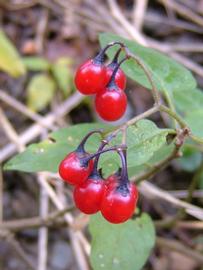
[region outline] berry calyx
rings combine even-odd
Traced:
[[[117,67],[118,63],[118,57],[121,51],[121,49],[119,49],[115,55],[114,59],[112,61],[106,68],[106,83],[107,85],[112,76],[114,69]],[[119,68],[118,69],[115,75],[115,84],[122,90],[124,90],[126,86],[126,76],[122,70],[123,69]]]
[[[129,182],[127,170],[126,150],[118,151],[122,161],[122,169],[121,174],[119,178],[118,185],[113,183],[116,181],[111,181],[107,187],[104,193],[101,205],[101,212],[104,218],[110,222],[115,224],[124,222],[128,220],[133,215],[137,201],[138,197],[138,192],[136,186],[132,183]]]
[[[61,162],[59,166],[59,174],[64,181],[70,184],[75,185],[79,185],[81,184],[87,179],[91,172],[93,167],[93,160],[87,158],[91,155],[85,151],[84,146],[87,140],[92,134],[97,133],[101,133],[101,130],[94,130],[86,135],[83,139],[79,145],[76,150],[68,154]]]

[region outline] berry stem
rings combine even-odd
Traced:
[[[89,137],[95,133],[97,133],[102,134],[103,130],[101,129],[97,129],[99,130],[94,130],[88,133],[82,140],[78,146],[76,150],[76,152],[80,153],[84,153],[85,151],[84,147],[86,142]]]
[[[111,67],[116,67],[116,66],[118,63],[118,58],[122,50],[123,49],[119,48],[114,57],[112,61],[109,65]]]
[[[124,57],[121,61],[117,63],[115,68],[114,69],[111,77],[107,85],[108,88],[111,88],[111,86],[115,86],[115,77],[118,70],[122,63],[130,58],[128,55]]]
[[[125,147],[126,149],[126,146],[120,145],[118,146],[116,146],[105,149],[104,150],[98,151],[96,153],[89,155],[89,156],[82,159],[82,162],[84,162],[84,164],[88,163],[89,161],[90,160],[97,156],[106,152],[113,151],[117,151],[117,152]]]
[[[126,150],[127,149],[121,149],[123,150],[119,150],[118,153],[119,154],[121,159],[122,165],[121,178],[120,176],[121,182],[121,186],[127,186],[129,182],[128,174],[127,165]]]
[[[104,57],[107,50],[111,47],[115,45],[120,45],[121,48],[123,48],[126,46],[121,42],[119,42],[115,41],[117,42],[112,42],[107,45],[102,49],[101,49],[99,53],[93,60],[95,64],[100,64],[104,63],[105,58]]]
[[[103,149],[115,136],[114,134],[111,134],[104,139],[102,141],[99,148],[98,147],[98,152],[101,152]],[[98,172],[100,176],[101,175],[101,171],[100,173],[98,169],[98,164],[100,156],[100,154],[96,156],[94,162],[94,167],[92,172],[92,176],[94,174],[98,174]]]
[[[98,164],[100,156],[100,154],[95,157],[93,170],[91,174],[91,178],[92,176],[96,177],[94,176],[99,177],[97,176],[101,177],[101,173],[102,172],[98,171]],[[106,140],[102,140],[102,144],[101,142],[99,149],[98,147],[98,152],[101,152],[103,149],[108,143],[108,141]]]

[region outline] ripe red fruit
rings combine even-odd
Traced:
[[[59,174],[63,180],[70,184],[74,185],[78,185],[81,184],[87,179],[91,172],[93,168],[93,161],[91,155],[85,151],[85,144],[87,140],[92,134],[97,133],[102,133],[102,130],[94,130],[90,132],[82,139],[76,150],[68,154],[61,162],[59,166]]]
[[[129,183],[127,184],[122,184],[117,187],[114,185],[109,185],[107,189],[105,190],[102,201],[101,206],[101,212],[104,218],[110,222],[116,224],[121,223],[126,221],[133,215],[136,205],[138,197],[138,193],[137,189],[133,183]]]
[[[77,207],[79,209],[84,213],[87,214],[93,214],[99,211],[101,206],[102,197],[105,190],[105,185],[104,181],[100,178],[98,177],[90,176],[84,183],[79,186],[75,187],[73,197],[74,195],[74,200]]]
[[[115,76],[115,84],[122,90],[124,90],[126,86],[126,77],[123,71],[119,68],[116,73]],[[116,68],[116,64],[111,64],[107,66],[106,71],[106,86],[110,80],[114,70]]]
[[[95,61],[95,59],[92,59],[87,61],[79,67],[76,73],[75,78],[75,84],[78,91],[85,95],[91,95],[97,93],[106,86],[106,68],[104,64],[100,61]]]
[[[82,162],[82,158],[84,157],[83,153],[82,155],[76,151],[74,152],[72,152],[66,156],[64,160],[60,163],[59,168],[59,173],[62,179],[68,183],[74,185],[79,185],[83,183],[88,177],[90,174],[93,167],[93,160],[88,161],[90,162],[84,163]]]
[[[120,183],[121,169],[120,167],[117,172],[107,177],[106,181],[105,179],[105,184],[107,187],[108,188],[111,184],[111,186],[113,185],[115,186],[119,186]]]
[[[105,88],[100,92],[96,95],[95,104],[96,110],[98,114],[99,114],[101,118],[107,121],[115,121],[122,117],[126,110],[127,104],[127,98],[125,93],[119,88],[114,84]]]

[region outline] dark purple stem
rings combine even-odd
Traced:
[[[113,151],[117,151],[117,152],[125,146],[118,145],[120,146],[116,146],[105,149],[103,150],[95,152],[97,153],[92,154],[87,157],[84,157],[82,161],[85,163],[87,163],[92,159],[95,157],[97,157],[97,156],[106,152]]]
[[[129,56],[126,56],[118,63],[117,64],[113,71],[112,75],[107,85],[108,89],[109,88],[113,86],[115,86],[115,77],[118,70],[122,63],[130,58]]]
[[[118,58],[122,50],[121,48],[119,49],[118,50],[115,55],[112,61],[108,66],[108,67],[115,68],[117,66],[118,62]]]
[[[102,134],[103,130],[104,129],[97,129],[99,130],[94,130],[88,133],[82,140],[78,146],[76,150],[76,152],[81,153],[85,153],[85,151],[84,147],[86,142],[89,137],[95,133],[99,133]]]
[[[121,181],[121,185],[119,186],[123,187],[121,186],[126,186],[127,188],[129,181],[128,174],[127,165],[126,150],[127,149],[123,149],[117,152],[119,153],[121,160],[122,165],[121,178],[120,176]]]
[[[113,42],[111,43],[110,43],[103,48],[99,53],[93,60],[94,63],[97,64],[103,64],[105,59],[105,54],[107,50],[111,47],[115,45],[119,45],[123,48],[126,46],[121,42]]]

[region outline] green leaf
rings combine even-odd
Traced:
[[[22,59],[24,64],[27,68],[28,70],[35,71],[47,71],[50,67],[50,63],[45,59],[41,57],[31,56],[27,57],[25,57]]]
[[[202,154],[193,148],[189,146],[185,145],[182,148],[182,150],[183,156],[179,159],[177,161],[179,165],[183,170],[191,172],[195,171],[200,165],[202,161]]]
[[[194,89],[196,86],[196,82],[190,71],[174,60],[152,49],[144,47],[138,44],[134,41],[131,41],[109,33],[100,34],[100,42],[102,47],[103,47],[110,42],[116,41],[120,41],[125,43],[128,47],[130,51],[141,59],[147,68],[151,71],[153,79],[156,85],[159,90],[166,90],[170,92],[176,91],[180,91],[190,89]],[[123,69],[129,77],[147,88],[151,89],[151,86],[148,81],[142,69],[131,59],[121,65]],[[112,58],[119,46],[116,46],[108,50],[108,55]]]
[[[174,91],[173,94],[175,105],[179,111],[183,113],[184,115],[188,113],[189,111],[189,113],[194,110],[202,109],[203,99],[203,91],[198,89],[191,89],[193,90],[179,91]]]
[[[133,167],[129,167],[128,169],[129,177],[132,177],[138,175],[142,173],[147,172],[153,168],[158,163],[166,158],[173,152],[174,148],[174,144],[172,142],[170,145],[164,144],[161,148],[154,152],[152,157],[146,162],[141,165]]]
[[[16,49],[8,38],[2,30],[0,30],[0,70],[4,71],[5,72],[14,77],[18,77],[25,74],[26,71],[22,61]]]
[[[187,123],[191,130],[194,135],[198,136],[203,138],[203,126],[202,122],[203,116],[203,109],[198,109],[200,110],[196,110],[192,111],[188,110],[188,111],[185,118],[186,123]]]
[[[128,149],[127,155],[128,167],[134,167],[139,166],[145,163],[152,158],[153,154],[159,149],[166,143],[166,137],[171,130],[167,129],[159,129],[156,124],[149,120],[142,120],[131,126],[127,130],[126,142]],[[118,169],[120,162],[120,160],[117,154],[107,153],[101,157],[101,165],[104,169],[103,170],[106,176],[110,173],[115,170],[115,165]],[[112,140],[111,145],[118,145],[122,143],[122,135],[120,134],[115,138],[117,139]]]
[[[52,66],[52,71],[55,78],[59,86],[59,87],[63,92],[65,97],[67,97],[69,93],[70,94],[72,86],[72,76],[71,67],[72,61],[70,58],[64,57],[63,58],[59,58]]]
[[[28,107],[34,111],[39,111],[43,109],[49,104],[53,97],[55,90],[55,84],[52,78],[47,75],[43,74],[39,74],[41,75],[35,75],[31,80],[29,83],[27,90],[27,103]]]
[[[60,162],[67,154],[75,149],[81,140],[89,131],[99,127],[105,127],[109,128],[109,126],[93,123],[95,124],[80,124],[72,126],[68,128],[61,129],[51,134],[50,137],[54,139],[54,143],[48,139],[40,143],[31,145],[22,153],[13,158],[5,164],[5,169],[10,170],[19,170],[31,172],[42,171],[49,171],[56,172]],[[142,120],[127,129],[128,165],[130,167],[140,165],[148,161],[159,148],[165,144],[167,134],[172,130],[164,129],[160,129],[152,122],[148,120]],[[106,175],[115,171],[120,164],[120,159],[118,154],[112,152],[101,155],[100,165]],[[90,139],[88,140],[87,151],[94,152],[97,150],[100,143],[100,136],[95,135]],[[116,139],[112,140],[111,145],[117,145],[121,143],[122,139],[120,134]]]
[[[89,229],[92,237],[91,254],[90,258],[91,264],[94,270],[101,270],[105,269],[112,270],[140,270],[146,262],[155,243],[155,231],[154,226],[150,217],[144,212],[140,217],[138,217],[134,220],[130,220],[122,224],[111,224],[104,219],[101,214],[93,215],[90,222]]]
[[[28,146],[26,150],[22,153],[17,155],[5,164],[4,169],[9,170],[17,170],[29,172],[46,171],[57,172],[59,163],[68,153],[72,151],[76,148],[83,137],[91,130],[103,127],[105,126],[103,124],[81,124],[72,126],[68,128],[64,128],[50,134],[47,139],[39,143]],[[100,142],[100,136],[96,134],[90,138],[87,143],[87,150],[93,152],[97,149]]]

